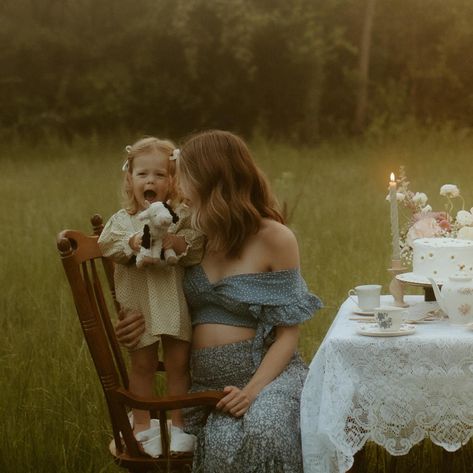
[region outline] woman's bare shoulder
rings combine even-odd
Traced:
[[[293,232],[285,225],[273,220],[267,219],[263,219],[259,235],[265,248],[271,270],[276,271],[274,270],[292,269],[299,266],[299,253],[297,240]]]

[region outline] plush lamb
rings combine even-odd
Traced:
[[[140,268],[148,264],[164,264],[164,262],[170,265],[176,264],[178,259],[174,250],[170,249],[164,251],[162,247],[162,238],[168,231],[171,224],[178,222],[178,217],[167,203],[159,202],[153,202],[143,211],[138,214],[137,218],[142,221],[146,221],[143,232],[142,246],[136,258],[136,266]]]

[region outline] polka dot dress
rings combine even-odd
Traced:
[[[112,216],[106,225],[99,239],[99,244],[103,254],[118,263],[115,267],[115,286],[117,300],[123,308],[139,310],[145,318],[146,330],[136,348],[141,348],[159,341],[161,335],[169,335],[189,342],[191,338],[191,326],[189,314],[182,286],[182,282],[184,274],[184,266],[194,264],[201,260],[203,248],[203,236],[190,229],[190,217],[185,206],[175,209],[180,218],[179,222],[170,227],[170,232],[183,236],[189,246],[186,253],[180,257],[178,265],[174,266],[160,265],[150,265],[138,269],[132,260],[133,252],[128,243],[131,236],[136,233],[142,231],[144,223],[138,220],[136,215],[129,215],[125,210],[121,210]]]

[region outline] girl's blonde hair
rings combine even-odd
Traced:
[[[125,164],[126,170],[122,187],[122,192],[124,201],[123,205],[126,211],[132,215],[137,213],[139,209],[139,205],[133,193],[132,182],[132,176],[134,159],[141,155],[155,153],[169,158],[176,146],[169,140],[162,140],[155,137],[145,137],[135,142],[132,146],[126,146],[127,160]],[[176,168],[175,161],[168,161],[168,169],[170,182],[168,199],[174,202],[179,200],[175,179]]]
[[[283,217],[279,211],[277,202],[265,177],[254,161],[247,146],[243,140],[233,133],[217,130],[211,130],[196,134],[190,137],[181,148],[178,163],[178,177],[191,186],[198,199],[194,206],[192,220],[193,226],[209,237],[207,248],[214,251],[223,251],[227,256],[234,257],[239,255],[245,242],[249,236],[256,233],[260,228],[262,218],[269,218],[283,223]]]

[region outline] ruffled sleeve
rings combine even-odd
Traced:
[[[179,217],[179,220],[173,229],[172,227],[170,231],[176,235],[181,236],[185,239],[187,246],[186,251],[178,256],[178,262],[182,267],[191,266],[199,263],[203,257],[205,238],[202,233],[192,228],[191,223],[191,218],[189,208],[184,204],[182,204],[175,210]]]
[[[103,255],[110,258],[115,262],[121,264],[127,264],[135,253],[134,252],[129,245],[129,240],[132,235],[139,232],[134,227],[130,217],[125,210],[121,210],[113,215],[106,224],[99,238],[98,243]]]
[[[322,306],[321,300],[309,291],[300,271],[296,269],[250,274],[237,275],[233,278],[224,279],[217,284],[216,291],[222,294],[226,294],[240,302],[247,303],[252,314],[259,322],[275,326],[282,325],[295,325],[311,318],[314,312]]]
[[[307,286],[298,269],[262,273],[247,276],[243,275],[237,285],[233,280],[232,294],[239,301],[248,303],[248,310],[257,322],[256,335],[254,340],[253,355],[255,366],[259,366],[263,354],[265,341],[275,326],[292,326],[306,321],[312,317],[316,310],[322,307],[322,301],[315,295],[309,292]],[[225,293],[226,280],[222,280],[222,288]]]
[[[255,337],[253,348],[253,359],[255,366],[259,366],[263,357],[264,345],[274,326],[290,326],[298,324],[308,320],[312,317],[316,310],[322,307],[322,302],[318,297],[308,291],[307,286],[298,269],[293,271],[269,273],[275,276],[266,282],[267,298],[260,304],[251,304],[250,311],[255,318],[259,321]]]
[[[284,302],[267,304],[252,304],[249,308],[253,316],[261,322],[273,326],[289,326],[298,324],[310,319],[313,315],[315,311],[322,307],[322,303],[319,298],[306,290],[290,295]]]

